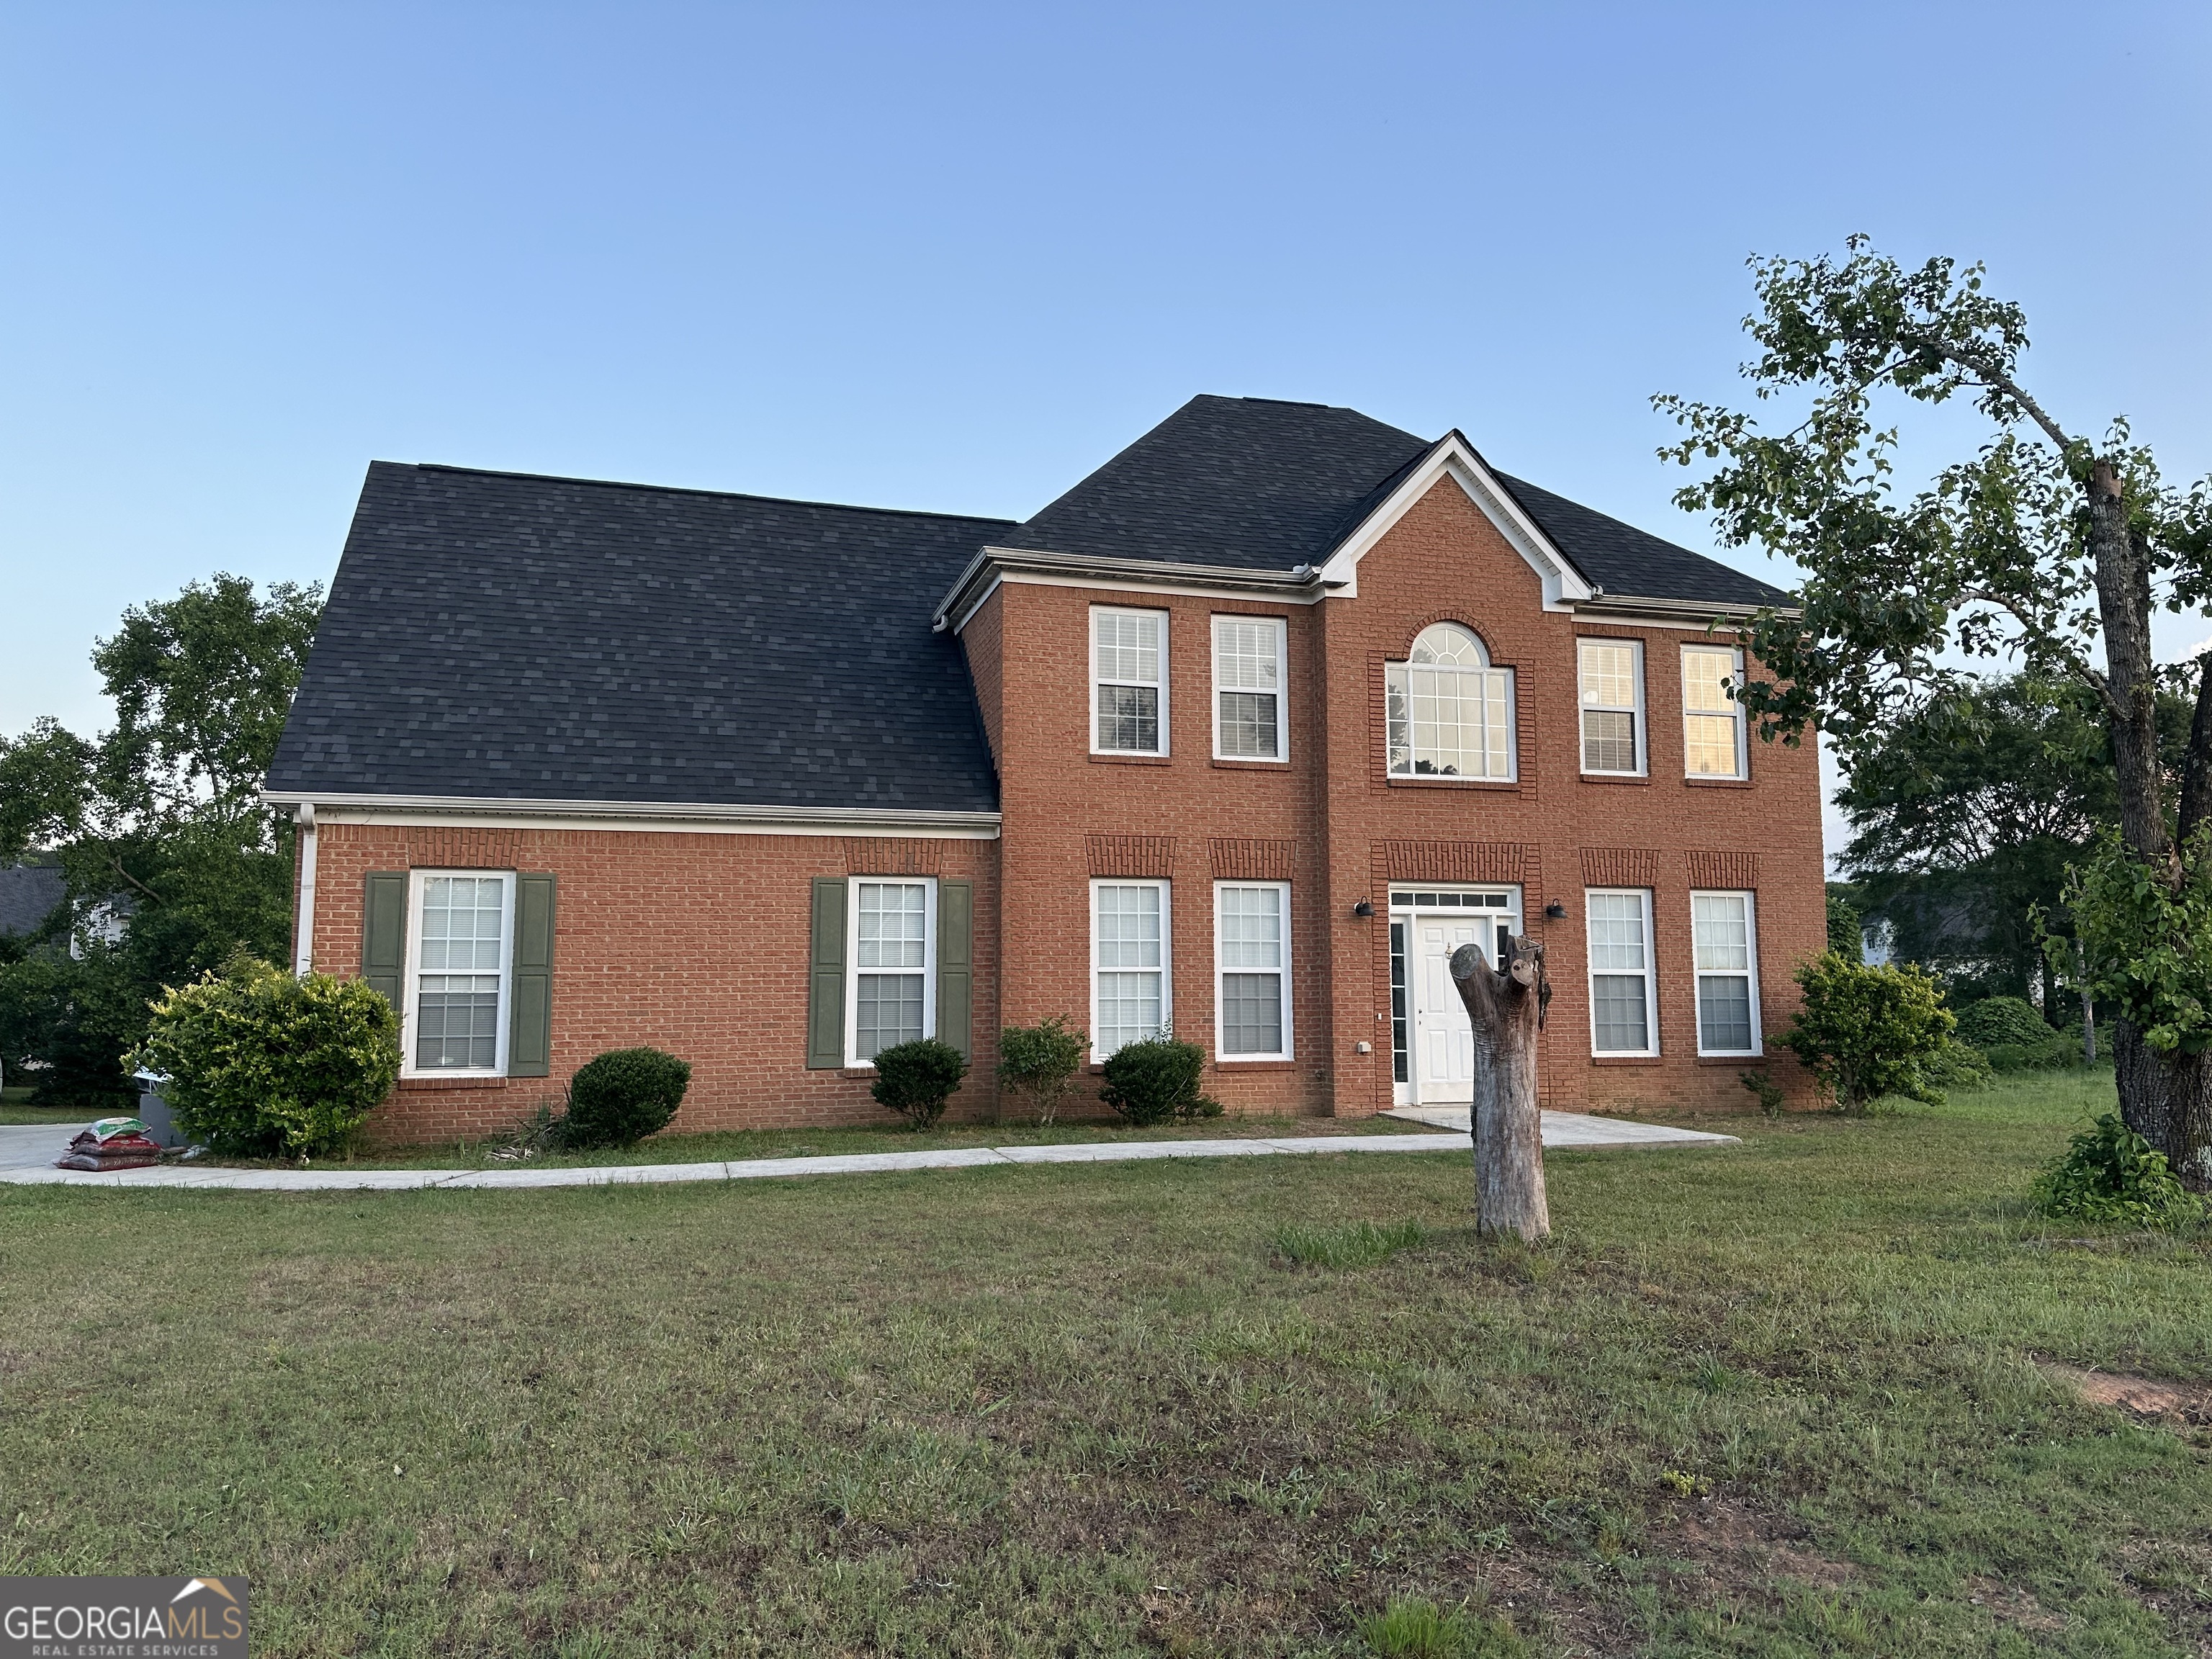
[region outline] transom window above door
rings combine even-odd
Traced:
[[[1166,649],[1167,612],[1093,606],[1091,612],[1092,750],[1103,754],[1164,754],[1168,752]]]
[[[1416,639],[1406,662],[1386,665],[1386,710],[1388,771],[1391,776],[1453,778],[1507,781],[1516,775],[1512,670],[1492,666],[1484,646],[1471,630],[1456,623],[1439,623],[1425,629]]]

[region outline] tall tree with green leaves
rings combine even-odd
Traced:
[[[2124,1118],[2200,1187],[2212,1182],[2212,659],[2162,671],[2151,649],[2155,610],[2201,611],[2212,595],[2212,480],[2184,492],[2164,483],[2152,454],[2117,420],[2100,437],[2063,424],[2031,393],[2021,372],[2029,339],[2025,311],[1984,291],[1984,269],[1937,257],[1911,269],[1854,236],[1842,258],[1753,260],[1759,309],[1745,324],[1759,350],[1742,369],[1760,403],[1778,403],[1792,418],[1770,432],[1750,413],[1668,395],[1655,399],[1686,431],[1662,456],[1709,472],[1676,495],[1683,507],[1709,512],[1729,545],[1762,544],[1805,571],[1796,612],[1762,611],[1743,635],[1759,668],[1740,691],[1764,738],[1795,742],[1814,726],[1830,733],[1848,765],[1884,730],[1960,700],[1970,676],[1960,659],[2007,659],[2031,674],[2083,687],[2112,757],[2117,830],[2081,869],[2069,892],[2094,994],[2118,1006],[2117,1082]],[[1984,435],[1972,453],[1910,458],[1891,411],[1956,401],[1972,405]],[[2172,681],[2191,700],[2192,720],[2170,811],[2160,771],[2158,693]],[[1900,468],[1929,480],[1909,489]]]
[[[0,1062],[39,1061],[41,1098],[94,1106],[128,1096],[120,1056],[144,1034],[151,1000],[243,950],[268,959],[283,960],[291,924],[291,825],[258,796],[320,617],[320,588],[279,582],[258,593],[250,580],[220,574],[173,598],[126,609],[116,635],[97,642],[91,658],[118,712],[113,728],[90,740],[44,719],[15,739],[0,738],[0,861],[35,851],[59,854],[70,896],[46,950],[21,952],[0,967]],[[104,909],[129,915],[118,938],[89,925]],[[75,954],[58,948],[73,931]]]

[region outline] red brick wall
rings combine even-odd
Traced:
[[[811,878],[853,873],[917,873],[972,878],[975,902],[972,1071],[951,1113],[971,1116],[994,1105],[998,1018],[997,842],[580,830],[459,830],[324,823],[319,831],[315,966],[345,976],[359,974],[365,875],[412,867],[512,869],[557,875],[551,1074],[544,1079],[407,1080],[371,1121],[375,1135],[393,1143],[477,1136],[510,1127],[544,1101],[558,1104],[566,1078],[587,1059],[609,1048],[650,1043],[692,1062],[693,1080],[675,1127],[684,1130],[894,1121],[868,1097],[869,1073],[805,1069]]]

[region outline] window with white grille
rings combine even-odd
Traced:
[[[1642,647],[1639,641],[1584,638],[1578,644],[1579,697],[1583,772],[1601,775],[1639,775],[1645,771]]]
[[[1286,1060],[1291,1057],[1291,984],[1289,971],[1289,885],[1283,883],[1217,883],[1216,886],[1217,1054],[1224,1059]]]
[[[1747,775],[1746,736],[1742,711],[1733,695],[1732,683],[1740,683],[1742,674],[1742,653],[1730,647],[1685,647],[1682,653],[1685,760],[1686,775],[1692,777],[1741,778]]]
[[[1510,781],[1515,775],[1513,671],[1491,666],[1483,646],[1470,629],[1441,622],[1421,631],[1405,663],[1385,665],[1388,771],[1393,776],[1425,776]]]
[[[1167,754],[1166,655],[1167,612],[1095,607],[1091,611],[1094,751],[1103,753]]]
[[[1701,891],[1692,893],[1692,915],[1699,1051],[1701,1054],[1753,1054],[1761,1051],[1758,1001],[1754,897],[1749,891]]]
[[[933,968],[934,882],[851,878],[849,899],[848,1064],[866,1066],[881,1049],[933,1035]]]
[[[504,872],[446,872],[417,870],[410,877],[410,922],[403,1052],[410,1074],[500,1074],[506,1067],[507,1040],[507,1000],[509,981],[514,876]]]
[[[1094,1058],[1102,1061],[1126,1043],[1158,1036],[1170,1025],[1169,885],[1165,881],[1097,880],[1091,884],[1092,923],[1092,1042]]]
[[[1650,933],[1650,894],[1646,889],[1585,890],[1593,1053],[1599,1054],[1654,1054],[1659,1051]]]
[[[1215,720],[1215,756],[1223,759],[1280,760],[1286,758],[1287,744],[1285,661],[1287,624],[1280,618],[1219,615],[1213,617]]]

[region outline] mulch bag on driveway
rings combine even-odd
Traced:
[[[57,1161],[58,1168],[96,1171],[118,1170],[150,1166],[159,1162],[161,1146],[148,1135],[146,1124],[134,1116],[100,1119],[74,1137],[64,1156]]]

